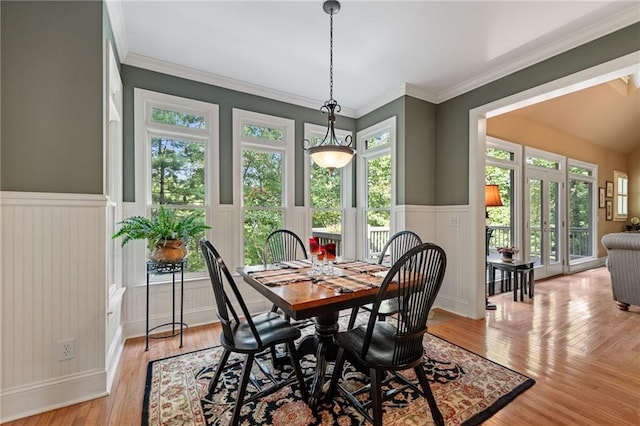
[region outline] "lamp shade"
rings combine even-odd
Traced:
[[[330,169],[341,168],[348,164],[355,152],[355,150],[348,146],[334,145],[330,144],[326,145],[317,146],[307,149],[314,163],[321,167]]]
[[[499,207],[503,205],[500,195],[499,186],[494,184],[485,185],[485,207]]]

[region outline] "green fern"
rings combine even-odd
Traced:
[[[185,245],[192,239],[211,227],[205,224],[200,217],[193,215],[188,215],[180,216],[176,210],[166,209],[161,206],[153,212],[151,219],[141,216],[132,216],[118,223],[121,227],[120,230],[113,235],[112,238],[124,237],[121,244],[123,246],[131,240],[147,239],[149,248],[153,248],[158,244],[165,240],[182,240]]]

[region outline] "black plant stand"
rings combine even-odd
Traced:
[[[183,344],[183,331],[189,326],[183,320],[184,284],[184,270],[186,266],[186,260],[183,261],[175,263],[160,263],[152,261],[147,261],[146,266],[146,332],[145,351],[149,350],[149,338],[164,338],[173,337],[180,334],[180,348]],[[172,274],[172,321],[167,323],[161,324],[150,328],[149,319],[149,304],[150,294],[149,292],[150,276],[154,274]],[[175,290],[176,284],[176,273],[180,273],[180,319],[178,323],[176,320],[176,294]],[[167,326],[171,326],[172,330],[171,334],[160,336],[149,335],[152,331]],[[176,331],[176,326],[179,326],[179,331]]]

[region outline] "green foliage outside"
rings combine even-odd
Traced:
[[[378,227],[390,227],[390,221],[389,210],[391,206],[391,155],[374,158],[368,161],[367,174],[368,196],[368,203],[367,207],[369,211],[368,218],[369,226]],[[385,209],[383,210],[375,210],[377,209]]]

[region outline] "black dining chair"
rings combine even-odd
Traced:
[[[217,312],[222,328],[220,340],[224,350],[209,387],[209,394],[214,391],[232,352],[245,354],[240,382],[236,394],[236,398],[230,425],[238,425],[242,405],[260,398],[296,381],[300,387],[301,396],[304,400],[308,400],[308,393],[301,370],[294,341],[301,336],[301,331],[276,313],[268,312],[254,316],[250,314],[241,294],[219,253],[209,241],[203,240],[200,245],[209,273],[215,297]],[[281,343],[285,343],[295,374],[283,380],[278,380],[270,371],[267,365],[255,356],[270,349]],[[258,364],[262,372],[272,384],[261,389],[257,381],[251,380],[258,392],[247,398],[246,392],[254,362]],[[241,311],[239,316],[234,305]]]
[[[299,236],[290,230],[283,229],[279,229],[270,233],[267,237],[263,246],[263,260],[265,264],[296,260],[297,259],[307,259],[307,252],[303,243]],[[271,309],[272,312],[278,312],[278,306],[274,304]]]
[[[412,248],[422,244],[420,237],[415,233],[408,230],[403,230],[392,235],[383,248],[378,259],[378,264],[385,264],[392,265],[405,253]],[[380,321],[384,321],[387,316],[397,313],[399,307],[391,300],[383,302],[377,317]],[[353,308],[348,325],[349,329],[353,328],[360,308],[371,311],[372,305],[369,304]]]
[[[339,349],[328,393],[329,398],[334,396],[336,388],[367,420],[375,425],[382,425],[383,409],[383,402],[391,398],[399,392],[409,387],[427,399],[434,421],[438,425],[444,425],[443,417],[437,406],[423,367],[423,337],[427,329],[427,319],[429,311],[441,287],[446,267],[446,255],[442,248],[430,243],[425,243],[408,251],[394,264],[385,278],[377,294],[368,323],[346,331],[337,333],[333,340]],[[345,359],[359,370],[368,370],[370,382],[359,389],[353,389],[340,383]],[[377,321],[377,314],[384,300],[392,296],[401,308],[393,321]],[[397,371],[414,368],[421,389]],[[382,392],[382,387],[387,385],[393,380],[401,382],[401,386]],[[364,401],[362,395],[368,391],[369,399]],[[393,372],[386,377],[386,372]]]

